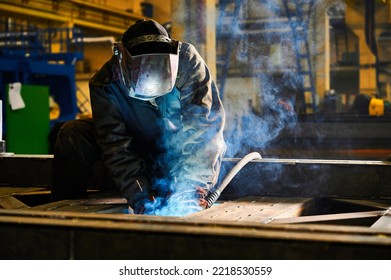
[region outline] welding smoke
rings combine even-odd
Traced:
[[[228,41],[233,47],[229,57],[224,57],[223,61],[230,61],[230,67],[227,73],[222,73],[219,68],[217,80],[226,112],[226,126],[224,135],[227,146],[226,157],[243,157],[250,152],[256,151],[263,155],[263,151],[275,142],[284,131],[294,132],[297,126],[299,114],[304,101],[297,98],[299,92],[303,90],[303,81],[298,73],[297,47],[303,47],[295,41],[294,30],[298,31],[305,35],[308,43],[307,53],[312,67],[313,75],[324,66],[323,62],[316,58],[324,55],[324,42],[318,38],[324,32],[317,32],[314,19],[326,13],[330,6],[339,5],[344,2],[339,0],[331,1],[314,0],[298,1],[257,1],[253,0],[241,1],[232,1],[232,5],[241,5],[237,18],[227,17],[230,13],[219,9],[217,22],[225,22],[224,28],[217,29],[216,38],[219,46],[229,47],[226,41],[220,39],[232,35],[234,40]],[[171,216],[183,216],[202,210],[194,202],[196,198],[191,180],[183,180],[182,173],[165,179],[164,185],[170,194],[169,198],[163,196],[146,206],[148,214]],[[171,156],[177,153],[168,153],[159,161],[181,164],[180,160]],[[177,148],[183,139],[176,139],[177,143],[165,143],[169,150]],[[242,77],[234,78],[231,74],[231,69]],[[300,10],[297,5],[311,7],[307,10]],[[293,15],[297,11],[302,12],[302,18]],[[275,169],[274,176],[282,176],[281,172]],[[227,171],[221,170],[220,179],[226,175]],[[287,17],[289,12],[288,8],[292,13],[292,18]],[[190,207],[183,207],[183,202]],[[181,180],[176,182],[174,177]],[[194,166],[194,173],[198,172]]]
[[[344,9],[344,1],[337,0],[333,1],[310,0],[302,1],[236,1],[234,5],[241,5],[241,9],[231,29],[225,35],[229,34],[234,37],[231,58],[231,63],[242,76],[238,79],[227,75],[223,88],[224,103],[227,113],[226,139],[228,146],[227,157],[242,157],[252,151],[262,151],[278,141],[283,132],[288,132],[293,139],[301,133],[297,125],[300,114],[305,113],[306,97],[301,95],[308,83],[309,77],[300,74],[299,69],[303,72],[312,69],[311,75],[315,79],[319,69],[324,69],[325,61],[320,58],[325,57],[324,34],[322,26],[318,26],[330,8]],[[308,65],[303,65],[303,57],[307,57]],[[317,105],[316,95],[313,101]]]

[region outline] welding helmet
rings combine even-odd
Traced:
[[[150,100],[166,94],[172,91],[175,85],[178,70],[179,58],[179,42],[171,39],[164,27],[152,20],[140,20],[126,31],[119,42],[114,45],[114,53],[117,58],[118,75],[121,82],[130,97],[145,100]]]

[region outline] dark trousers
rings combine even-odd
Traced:
[[[114,183],[110,178],[107,171],[102,162],[100,149],[96,140],[94,124],[92,119],[79,119],[66,122],[61,127],[57,135],[54,150],[53,174],[51,192],[53,202],[54,201],[69,199],[81,198],[86,196],[88,188],[101,189],[115,189]]]

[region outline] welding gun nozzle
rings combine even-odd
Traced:
[[[220,192],[218,191],[213,191],[209,193],[205,198],[205,199],[207,203],[209,209],[215,202],[216,202],[220,195]]]

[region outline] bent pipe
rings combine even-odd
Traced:
[[[217,200],[220,196],[221,194],[227,186],[236,175],[246,164],[255,159],[262,159],[261,155],[257,152],[251,152],[242,158],[230,171],[224,178],[221,184],[212,191],[205,197],[205,202],[206,200],[207,204],[206,208],[210,208]]]

